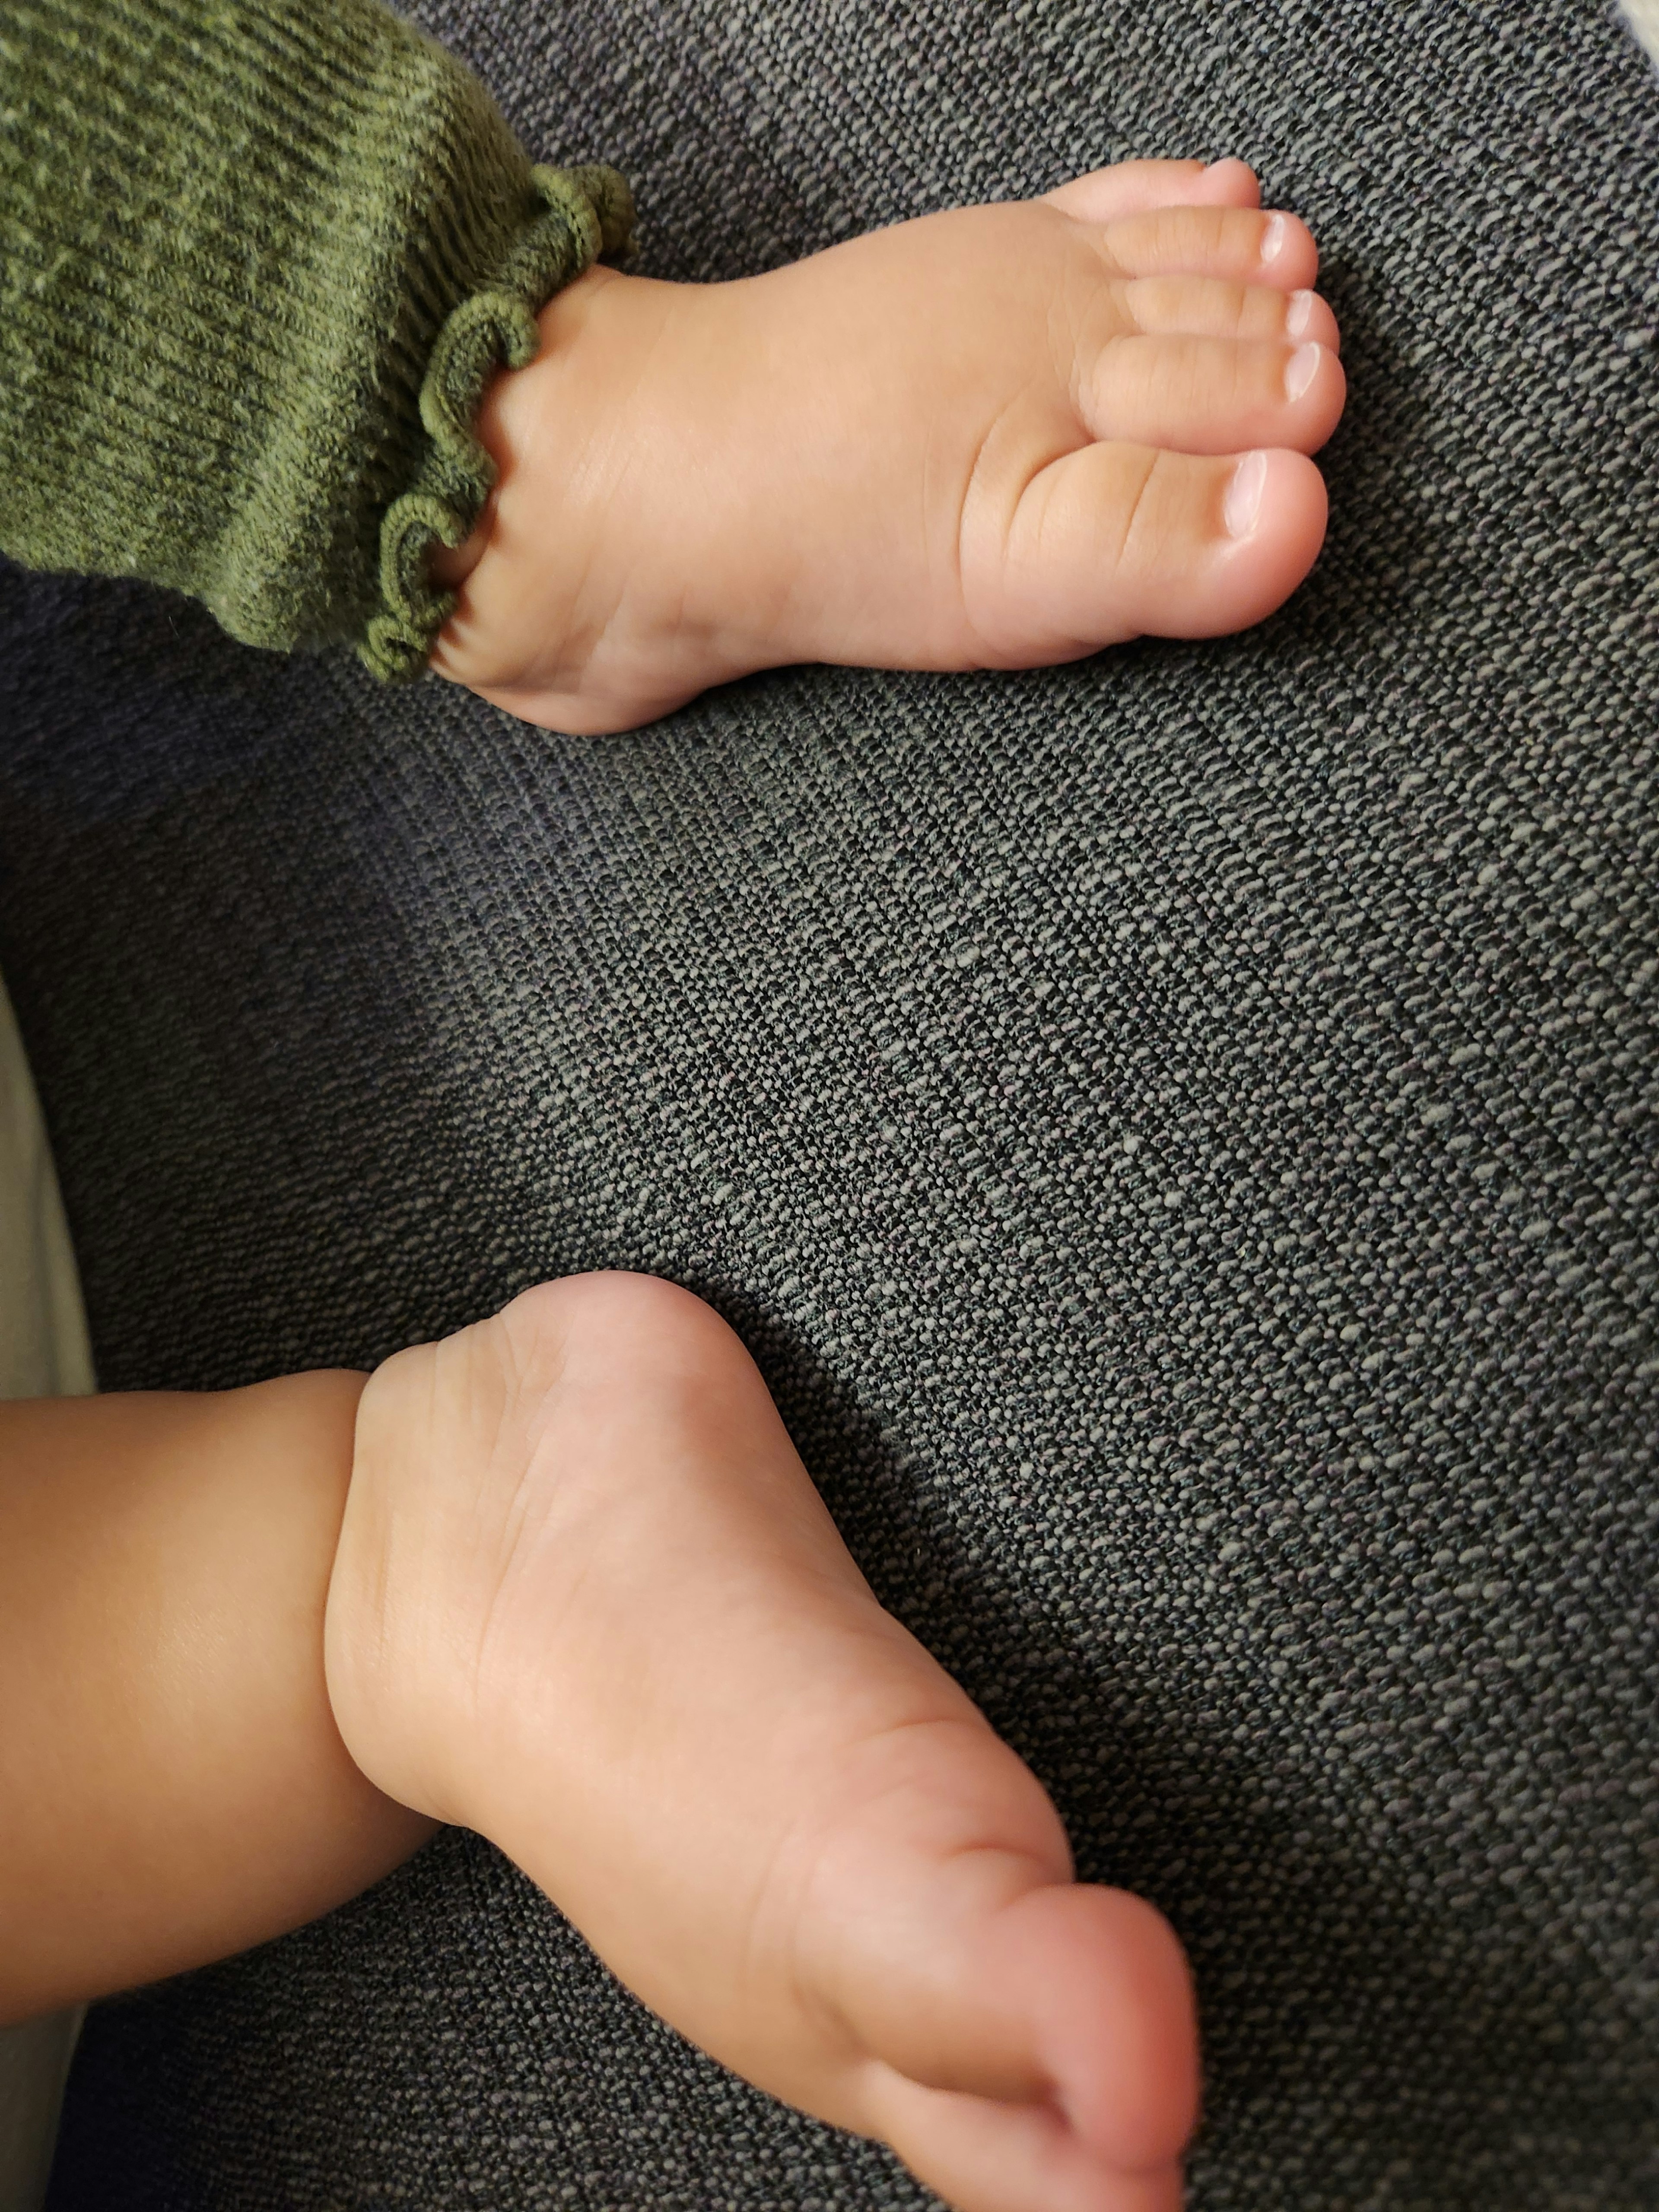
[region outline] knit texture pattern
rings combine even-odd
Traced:
[[[1139,646],[1055,672],[962,678],[776,671],[615,741],[550,738],[441,683],[387,690],[342,655],[275,659],[234,646],[191,605],[128,584],[0,578],[0,952],[50,1119],[106,1382],[200,1387],[384,1353],[481,1315],[538,1276],[594,1265],[653,1268],[713,1298],[751,1345],[861,1567],[1054,1791],[1086,1876],[1129,1882],[1169,1911],[1194,1959],[1210,2073],[1194,2212],[1652,2212],[1659,2203],[1659,1811],[1655,1587],[1659,1370],[1659,74],[1598,0],[423,0],[422,22],[457,40],[529,144],[605,147],[649,197],[653,274],[726,277],[931,206],[1036,189],[1119,155],[1240,152],[1317,230],[1351,384],[1322,562],[1281,616],[1237,640]],[[51,2212],[922,2212],[928,2201],[884,2154],[769,2104],[657,2026],[488,1845],[452,1833],[357,1904],[255,1954],[95,2010],[72,2080]]]
[[[499,361],[521,366],[537,349],[536,308],[599,255],[626,249],[632,216],[626,185],[612,170],[533,167],[473,74],[374,0],[11,0],[0,12],[0,548],[30,566],[139,576],[199,598],[238,639],[270,647],[354,639],[378,676],[418,674],[452,601],[425,580],[433,543],[459,544],[473,525],[493,478],[471,427],[483,382]]]

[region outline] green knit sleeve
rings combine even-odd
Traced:
[[[139,576],[195,595],[240,639],[276,648],[352,639],[377,675],[419,673],[452,602],[426,581],[434,540],[459,544],[477,519],[493,473],[471,425],[485,380],[498,361],[521,367],[537,350],[536,309],[596,258],[626,252],[632,213],[626,185],[611,169],[532,167],[477,81],[455,58],[373,0],[0,0],[0,549],[28,567]]]

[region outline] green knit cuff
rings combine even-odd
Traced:
[[[626,184],[608,167],[533,168],[483,87],[459,59],[375,0],[0,0],[0,550],[32,568],[143,578],[199,599],[238,639],[277,650],[349,641],[382,678],[418,673],[452,604],[426,574],[434,544],[459,544],[475,524],[494,473],[472,427],[485,382],[499,362],[521,367],[537,350],[537,310],[598,258],[627,252],[633,211]]]
[[[630,249],[634,210],[629,185],[617,172],[601,164],[574,169],[535,167],[531,173],[542,212],[529,223],[489,284],[453,309],[438,336],[420,392],[420,418],[430,443],[413,483],[390,507],[380,528],[380,608],[370,621],[358,652],[367,668],[383,681],[405,680],[422,675],[440,630],[456,605],[455,594],[434,588],[428,571],[434,545],[458,548],[470,535],[496,477],[495,465],[473,428],[484,389],[496,368],[523,368],[540,349],[536,313],[556,292],[603,256],[620,256]]]

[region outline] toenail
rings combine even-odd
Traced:
[[[1299,399],[1309,389],[1319,371],[1322,349],[1318,343],[1310,342],[1299,347],[1291,356],[1285,367],[1285,385],[1287,398],[1293,402]]]
[[[1287,235],[1287,226],[1285,216],[1276,213],[1270,217],[1263,234],[1261,246],[1261,259],[1264,264],[1272,262],[1282,250]]]
[[[1244,456],[1236,467],[1224,501],[1224,520],[1228,533],[1237,539],[1248,537],[1255,528],[1261,509],[1267,471],[1267,453],[1258,451]]]
[[[1285,321],[1286,335],[1292,338],[1300,337],[1305,331],[1311,318],[1316,295],[1310,289],[1300,289],[1289,295]]]

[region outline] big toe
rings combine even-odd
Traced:
[[[1033,2027],[1034,2039],[1052,2094],[1083,2143],[1109,2167],[1131,2172],[1158,2172],[1178,2157],[1196,2123],[1199,2093],[1195,2009],[1185,1956],[1168,1922],[1149,1902],[1121,1889],[1072,1884],[1039,1887],[1012,1905],[990,1932],[988,1948]]]
[[[866,2085],[884,2135],[916,2172],[961,2212],[1176,2212],[1182,2200],[1182,2155],[1196,2120],[1199,2094],[1196,2025],[1189,1978],[1177,1940],[1156,1909],[1125,1892],[1083,1885],[1041,1883],[987,1918],[968,1957],[947,2023],[939,2019],[938,2062],[925,2076],[879,2069]],[[1024,2095],[1006,2094],[1012,2057],[1018,2045],[1029,2073]],[[945,1998],[945,1978],[935,1966],[933,2001]],[[995,2033],[986,2033],[987,2004],[994,2006]]]
[[[1140,635],[1186,638],[1215,637],[1246,629],[1275,611],[1306,578],[1322,547],[1328,511],[1323,480],[1313,461],[1297,451],[1263,448],[1240,455],[1206,457],[1113,441],[1082,447],[1048,465],[1027,485],[997,557],[964,573],[970,611],[994,661],[1021,665],[1042,652],[1053,658],[1079,654]]]
[[[865,2121],[960,2212],[1170,2212],[1180,2203],[1180,2157],[1196,2117],[1197,2033],[1189,1978],[1177,1939],[1153,1906],[1121,1890],[1073,1883],[1058,1817],[1032,1774],[975,1717],[905,1731],[884,1747],[877,1794],[840,1830],[819,1863],[802,1965],[865,2057],[860,2097]]]

